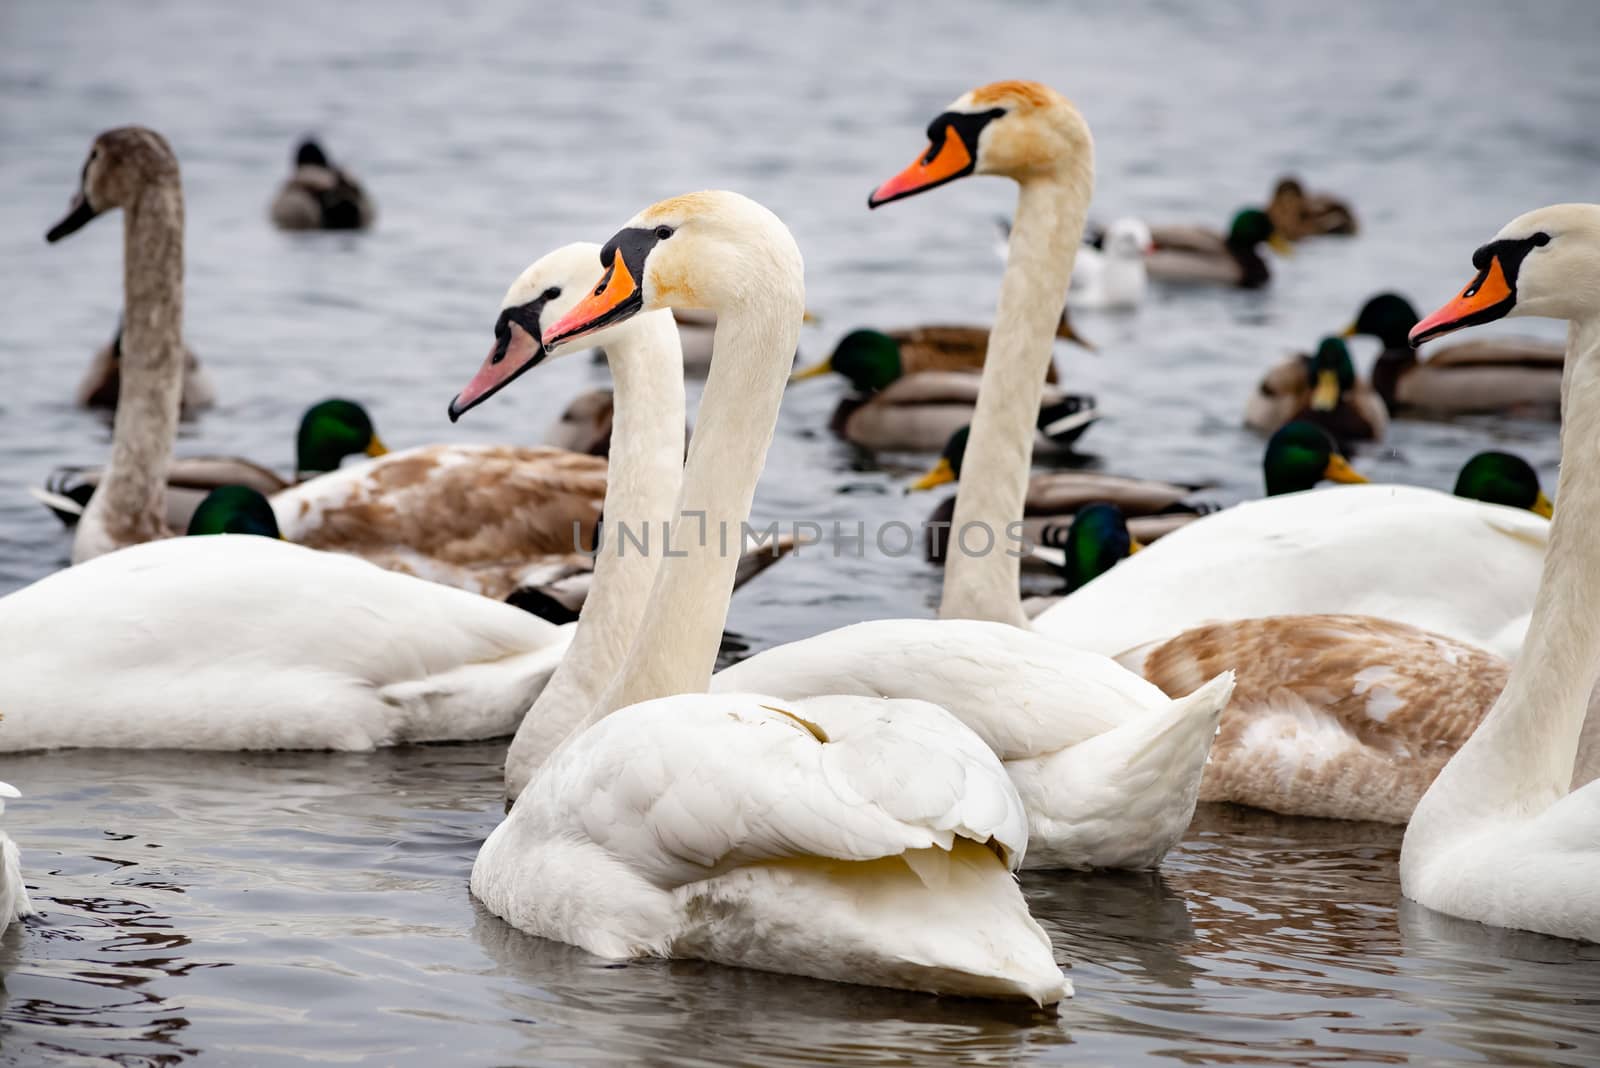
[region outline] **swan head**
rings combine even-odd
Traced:
[[[1127,259],[1139,259],[1154,250],[1153,236],[1147,224],[1139,218],[1127,217],[1115,221],[1106,229],[1103,241],[1103,249],[1107,255]]]
[[[1004,81],[977,88],[958,98],[928,125],[929,147],[904,171],[880,185],[867,199],[870,209],[932,189],[970,174],[999,175],[1020,181],[1059,176],[1065,168],[1076,168],[1092,176],[1094,147],[1088,125],[1075,107],[1055,90],[1034,81]]]
[[[1505,225],[1492,241],[1476,250],[1472,262],[1478,273],[1455,298],[1418,322],[1408,337],[1413,347],[1456,330],[1510,316],[1535,316],[1582,321],[1600,313],[1600,205],[1562,204],[1530,211]]]
[[[1553,504],[1543,491],[1536,471],[1522,458],[1506,452],[1486,451],[1473,456],[1460,471],[1453,492],[1457,496],[1531,511],[1546,518],[1553,517]]]
[[[482,365],[467,386],[451,401],[448,411],[452,423],[549,357],[579,350],[578,346],[548,349],[541,340],[544,328],[572,309],[600,278],[600,246],[590,242],[576,242],[554,250],[527,267],[510,286],[502,300],[494,327],[494,341]]]
[[[186,533],[190,535],[234,534],[248,534],[278,539],[281,535],[274,511],[265,496],[255,489],[240,485],[226,485],[213,490],[204,498],[191,517]]]
[[[772,212],[751,199],[730,191],[706,191],[665,199],[637,214],[604,245],[598,260],[605,273],[576,307],[545,328],[543,339],[546,347],[573,341],[647,311],[665,308],[710,310],[721,315],[756,301],[776,302],[797,333],[804,314],[803,259],[787,227]]]
[[[46,240],[53,243],[83,227],[97,215],[117,207],[127,208],[148,188],[163,185],[177,186],[180,180],[178,162],[167,141],[154,130],[130,125],[105,131],[95,139],[81,171],[80,186],[72,201],[68,214],[47,232]]]
[[[1269,440],[1263,462],[1267,496],[1272,496],[1312,489],[1320,481],[1327,480],[1339,483],[1366,483],[1366,479],[1354,470],[1342,454],[1333,438],[1323,429],[1309,422],[1296,420],[1279,429]]]
[[[298,475],[304,477],[336,470],[347,456],[362,454],[372,458],[384,455],[388,451],[377,434],[369,413],[360,403],[334,397],[312,406],[303,415],[297,432],[296,469]]]

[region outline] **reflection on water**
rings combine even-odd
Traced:
[[[568,359],[451,427],[443,409],[480,359],[508,279],[557,243],[603,239],[642,204],[686,189],[733,186],[769,204],[790,223],[807,258],[808,356],[854,327],[986,320],[999,282],[992,222],[1015,198],[1005,182],[978,180],[868,216],[864,193],[916,153],[927,120],[962,89],[999,77],[1038,76],[1073,95],[1096,130],[1097,216],[1222,222],[1287,168],[1355,202],[1363,236],[1303,246],[1265,292],[1162,294],[1136,314],[1078,317],[1100,354],[1058,353],[1068,386],[1097,394],[1105,419],[1083,440],[1105,471],[1218,483],[1208,495],[1227,502],[1259,493],[1259,443],[1238,421],[1262,368],[1344,324],[1373,291],[1395,287],[1426,306],[1460,289],[1473,248],[1527,207],[1594,196],[1600,7],[1590,3],[1269,4],[812,3],[679,0],[541,9],[504,0],[464,8],[389,2],[202,5],[150,2],[10,0],[0,5],[0,293],[0,593],[64,564],[68,538],[22,491],[56,463],[104,459],[106,425],[69,407],[70,385],[113,327],[120,301],[120,219],[101,220],[61,246],[45,246],[97,130],[135,120],[165,132],[182,160],[188,222],[185,333],[218,382],[220,408],[184,429],[181,451],[238,453],[287,467],[300,411],[329,393],[365,401],[388,443],[529,441],[605,369]],[[1600,950],[1397,910],[1395,830],[1206,811],[1159,876],[1030,875],[1023,884],[1079,991],[1059,1017],[678,963],[607,966],[570,948],[528,940],[474,907],[465,886],[473,854],[499,816],[499,747],[460,745],[363,756],[74,754],[5,759],[0,775],[26,794],[6,811],[42,915],[0,940],[0,1063],[260,1063],[297,1058],[370,1063],[1048,1063],[1361,1061],[1600,1063]],[[790,391],[757,500],[757,518],[917,523],[937,502],[900,493],[914,457],[867,458],[825,433],[837,383]],[[919,559],[803,551],[740,593],[729,621],[752,650],[861,619],[928,614],[938,579]],[[1401,424],[1355,461],[1374,477],[1448,487],[1465,455],[1488,446],[1522,452],[1552,485],[1558,444],[1549,424],[1483,420]],[[296,138],[310,129],[370,186],[382,212],[373,234],[289,238],[266,226],[265,210]],[[1558,323],[1518,322],[1494,329],[1562,337]]]

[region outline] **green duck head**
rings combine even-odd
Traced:
[[[1332,437],[1321,428],[1305,421],[1296,420],[1279,429],[1269,440],[1263,462],[1267,494],[1271,496],[1308,490],[1324,479],[1341,483],[1360,483],[1368,481],[1351,468]]]
[[[1454,486],[1454,494],[1458,496],[1532,511],[1546,518],[1553,516],[1553,505],[1542,490],[1537,473],[1526,461],[1512,454],[1495,451],[1485,451],[1473,456],[1463,467]]]
[[[840,340],[832,354],[819,363],[794,373],[790,381],[796,382],[834,372],[848,379],[858,392],[870,393],[883,389],[901,376],[902,368],[899,343],[885,333],[863,329],[851,332]]]
[[[282,536],[269,501],[258,491],[247,486],[227,485],[213,490],[205,497],[191,517],[186,533],[190,535],[233,534],[250,534],[277,539]]]
[[[1404,298],[1392,291],[1372,296],[1362,307],[1356,319],[1344,332],[1344,337],[1371,336],[1378,338],[1386,349],[1405,348],[1409,350],[1408,334],[1420,319],[1414,307]]]
[[[1078,589],[1143,547],[1130,534],[1123,512],[1115,504],[1096,502],[1077,508],[1062,544],[1064,559],[1061,569],[1069,593]]]
[[[1247,208],[1238,212],[1232,220],[1227,239],[1229,245],[1245,248],[1252,248],[1267,242],[1278,254],[1287,256],[1292,254],[1292,244],[1277,231],[1266,212],[1255,208]]]
[[[1338,407],[1341,397],[1355,386],[1356,374],[1348,348],[1340,338],[1328,337],[1323,339],[1308,365],[1308,373],[1312,392],[1311,408],[1316,411],[1331,412]]]
[[[316,404],[307,410],[301,420],[297,437],[297,473],[301,478],[338,469],[345,457],[360,454],[374,457],[384,455],[387,450],[377,435],[369,414],[359,403],[342,399],[330,399]]]

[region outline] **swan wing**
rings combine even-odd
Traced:
[[[714,693],[662,698],[621,709],[591,727],[554,755],[513,811],[543,811],[540,822],[583,835],[659,887],[684,885],[748,863],[811,857],[866,861],[926,848],[950,849],[956,837],[997,844],[1014,864],[1021,861],[1027,833],[1021,804],[997,759],[949,714],[925,702],[833,697],[797,701],[750,693]]]

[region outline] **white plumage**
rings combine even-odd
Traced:
[[[377,568],[357,559],[254,536],[219,535],[165,540],[126,548],[50,576],[0,600],[0,646],[7,650],[7,670],[0,674],[0,751],[63,747],[230,749],[313,748],[357,750],[406,742],[481,739],[510,734],[558,661],[571,633],[507,605]]]
[[[865,622],[765,651],[714,676],[713,692],[754,690],[794,700],[817,693],[889,696],[935,702],[963,722],[999,757],[1023,800],[1029,819],[1028,868],[1153,868],[1184,833],[1191,818],[1211,738],[1233,688],[1230,672],[1177,701],[1106,657],[1063,647],[1061,642],[1002,624],[976,621],[899,619]]]
[[[620,709],[583,733],[547,763],[479,853],[471,889],[490,909],[522,930],[572,943],[604,957],[693,957],[766,970],[920,990],[1054,1002],[1071,991],[1053,960],[1047,936],[1030,916],[1010,874],[1028,840],[1023,810],[993,754],[945,711],[922,702],[830,697],[794,703],[754,694],[721,693],[656,699]]]
[[[0,936],[12,922],[33,914],[34,910],[22,879],[19,850],[14,842],[0,828]],[[11,785],[0,781],[0,815],[4,814],[6,799],[19,797],[20,793]]]
[[[1529,511],[1482,503],[1427,489],[1386,485],[1354,485],[1325,488],[1248,502],[1199,519],[1168,535],[1058,602],[1034,620],[1036,630],[1078,647],[1122,658],[1138,671],[1148,646],[1208,622],[1275,615],[1333,613],[1368,615],[1403,622],[1514,658],[1537,590],[1550,524]]]

